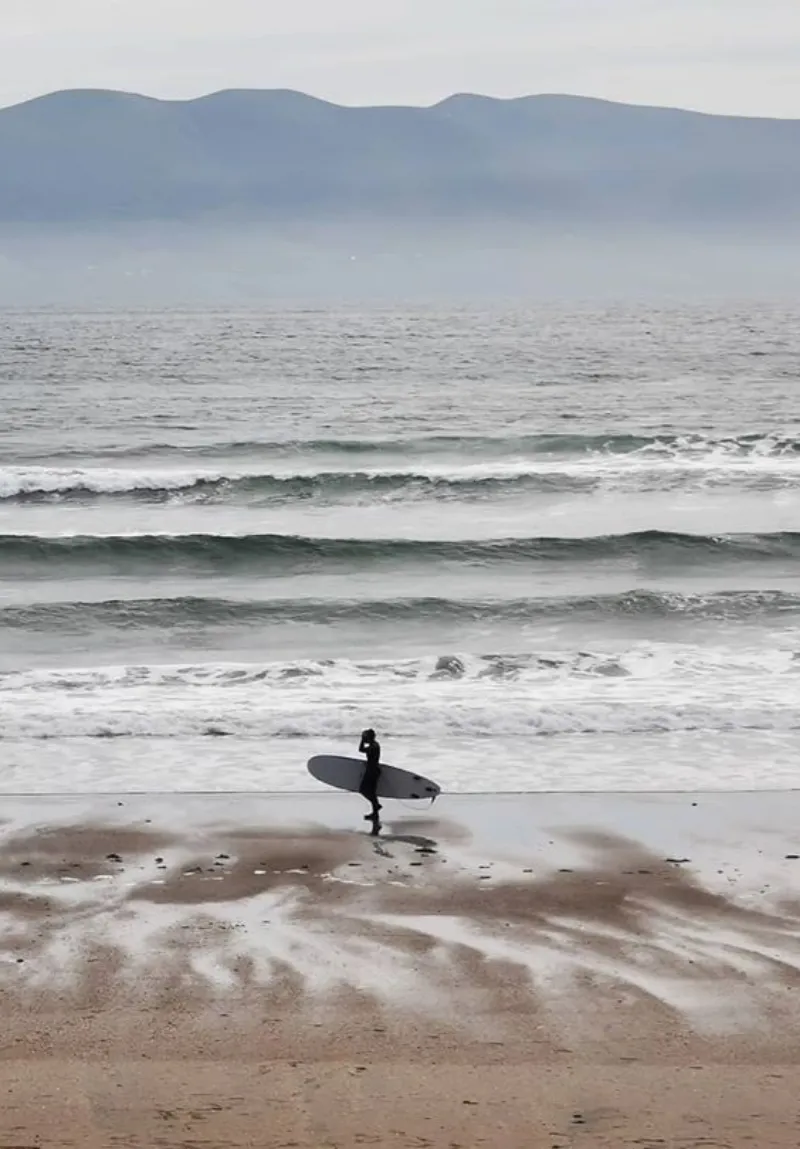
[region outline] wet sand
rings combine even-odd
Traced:
[[[800,1137],[800,856],[800,793],[762,794],[456,796],[418,815],[399,806],[375,840],[354,796],[149,795],[2,799],[0,837],[0,985],[4,1018],[0,1070],[0,1149],[67,1146],[342,1147],[360,1145],[571,1149],[575,1146],[701,1147],[796,1146]]]

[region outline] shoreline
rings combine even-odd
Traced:
[[[373,839],[361,799],[347,794],[3,796],[0,802],[0,974],[6,1037],[0,1057],[0,1145],[268,1146],[385,1145],[622,1146],[786,1146],[796,1144],[795,1068],[800,1053],[800,792],[446,795],[422,814],[384,808],[384,832]]]

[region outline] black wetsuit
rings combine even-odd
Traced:
[[[373,812],[376,816],[380,808],[377,798],[377,787],[380,776],[380,744],[374,739],[371,743],[361,745],[361,751],[366,753],[367,762],[360,788],[360,792],[373,806]]]

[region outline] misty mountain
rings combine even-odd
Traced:
[[[458,94],[432,107],[342,107],[292,91],[227,91],[194,100],[166,101],[109,91],[65,91],[0,110],[0,224],[84,227],[157,221],[193,224],[390,222],[395,226],[416,222],[481,223],[591,228],[612,223],[649,228],[782,228],[800,223],[800,122],[716,116],[566,96],[537,96],[508,100]]]

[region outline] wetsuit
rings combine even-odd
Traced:
[[[365,752],[367,763],[360,787],[360,792],[373,806],[373,815],[377,816],[380,806],[377,800],[377,787],[380,776],[380,745],[376,739],[369,743],[362,742],[360,748],[361,752]]]

